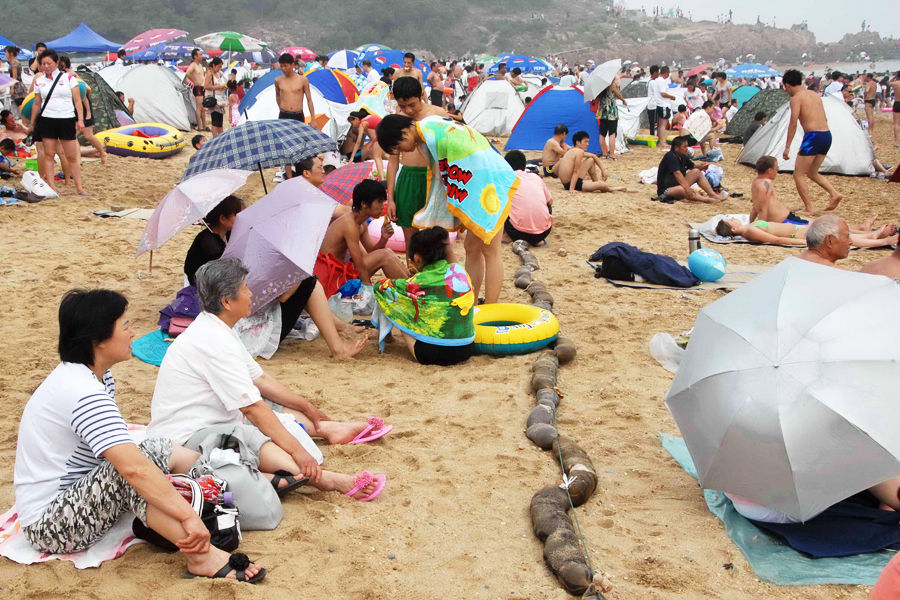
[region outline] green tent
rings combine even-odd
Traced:
[[[764,112],[767,119],[771,118],[782,105],[789,101],[789,97],[786,91],[782,89],[769,89],[761,91],[745,102],[729,123],[725,131],[725,135],[742,135],[758,111]]]
[[[119,115],[133,122],[133,118],[124,104],[118,97],[114,91],[99,74],[86,70],[79,69],[76,73],[91,89],[90,99],[93,108],[94,124],[93,128],[95,133],[122,126],[124,124]],[[87,145],[87,141],[80,136],[80,142]]]

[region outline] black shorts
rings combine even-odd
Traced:
[[[443,91],[435,90],[431,90],[430,96],[431,104],[437,106],[443,106]]]
[[[583,182],[583,178],[578,178],[575,183],[574,190],[577,191],[582,191]],[[566,184],[564,187],[567,192],[570,184]]]
[[[657,107],[655,110],[655,122],[658,123],[663,120],[668,120],[671,115],[671,110],[667,107]]]
[[[288,335],[295,325],[306,306],[310,297],[314,290],[317,282],[317,276],[310,276],[301,282],[295,292],[284,302],[280,303],[282,321],[279,341],[283,340]]]
[[[892,109],[893,113],[900,113],[900,101],[896,101],[893,103],[893,107]]]
[[[554,171],[555,165],[546,166],[546,164],[543,168],[543,176],[546,177],[558,178],[558,174]]]
[[[84,119],[84,127],[91,127],[93,126],[95,122],[93,116],[92,118]]]
[[[203,86],[194,85],[193,84],[192,89],[193,96],[198,97],[203,97],[204,95],[204,91],[205,91]]]
[[[599,130],[599,134],[602,138],[608,135],[616,135],[617,129],[618,119],[600,119],[598,123]]]
[[[53,118],[41,116],[38,120],[36,129],[36,133],[40,135],[41,140],[54,139],[68,141],[76,139],[76,118]]]
[[[866,104],[870,104],[871,106],[875,107],[877,103],[877,99],[869,99],[864,101]]]
[[[305,122],[305,116],[302,111],[296,112],[287,111],[279,110],[279,119],[285,119],[294,120],[300,122]]]
[[[222,128],[224,121],[224,113],[216,111],[211,111],[210,115],[211,123],[212,127]]]
[[[727,109],[729,106],[730,108],[730,102],[720,102],[719,104],[720,108],[725,109]]]
[[[540,234],[533,234],[522,232],[513,227],[513,226],[508,218],[504,224],[504,230],[509,237],[513,240],[523,240],[530,244],[535,246],[544,241],[551,231],[552,227]]]
[[[474,353],[474,344],[470,344],[461,346],[440,346],[416,340],[414,347],[414,354],[418,363],[425,365],[430,365],[449,366],[461,363],[467,361]]]

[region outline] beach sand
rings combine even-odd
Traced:
[[[534,447],[523,435],[525,419],[534,402],[528,386],[533,356],[498,358],[480,356],[452,369],[412,364],[403,345],[394,342],[381,357],[372,342],[359,357],[343,363],[330,360],[324,340],[287,342],[263,367],[339,420],[379,415],[396,427],[387,438],[367,445],[324,447],[327,468],[351,473],[365,469],[388,474],[387,490],[373,503],[359,503],[333,493],[291,494],[285,500],[285,519],[275,531],[245,533],[241,549],[270,570],[262,586],[180,579],[184,566],[181,558],[141,545],[97,569],[78,571],[66,560],[24,567],[0,558],[0,596],[7,598],[142,598],[165,594],[168,598],[290,598],[395,599],[448,598],[569,599],[543,563],[541,543],[533,536],[527,507],[534,492],[561,480],[555,457]],[[651,203],[654,187],[637,184],[637,172],[657,164],[662,152],[639,146],[609,166],[612,182],[629,185],[630,193],[584,194],[563,192],[557,180],[547,180],[554,195],[554,224],[549,246],[533,250],[542,264],[535,278],[548,284],[564,334],[578,341],[578,358],[560,369],[560,429],[589,452],[601,480],[596,494],[577,511],[594,567],[610,574],[615,590],[607,598],[803,598],[867,598],[866,586],[779,587],[761,583],[705,505],[698,485],[660,448],[658,432],[679,433],[662,400],[673,377],[650,357],[647,343],[656,332],[678,333],[693,326],[698,309],[722,296],[722,292],[620,289],[595,278],[584,260],[601,245],[616,240],[685,260],[688,248],[686,221],[701,221],[721,212],[748,212],[752,169],[735,163],[740,146],[724,144],[727,187],[746,196],[717,205]],[[0,209],[1,288],[5,311],[0,327],[5,357],[0,386],[0,507],[3,511],[15,501],[12,483],[18,418],[30,394],[56,364],[57,307],[62,293],[73,287],[109,286],[128,295],[133,328],[139,336],[156,329],[157,313],[181,287],[183,257],[198,228],[192,226],[154,253],[151,275],[147,256],[134,257],[145,221],[95,218],[90,212],[115,205],[152,208],[178,180],[193,151],[164,160],[110,157],[110,165],[85,164],[85,187],[94,197],[78,198],[69,190],[61,199]],[[846,197],[837,212],[857,223],[877,211],[881,222],[896,221],[899,186],[875,179],[829,176]],[[114,368],[118,402],[127,421],[146,424],[157,368],[133,359]],[[744,245],[713,246],[731,263],[773,265],[800,250]],[[501,301],[526,303],[528,296],[511,284],[519,260],[506,245],[503,251],[506,279]],[[895,165],[900,157],[890,140],[888,115],[878,115],[879,159]],[[781,174],[775,184],[781,198],[794,210],[799,206],[790,174]],[[840,264],[854,270],[888,251],[859,250]],[[259,177],[251,177],[241,194],[249,200],[263,195]],[[815,188],[816,206],[824,207],[824,194]]]

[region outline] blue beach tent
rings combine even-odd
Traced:
[[[532,100],[515,125],[506,144],[506,149],[535,150],[542,150],[547,140],[553,137],[556,126],[564,123],[570,130],[565,142],[572,144],[572,136],[579,131],[585,131],[590,135],[588,152],[601,153],[597,118],[584,100],[583,91],[577,87],[554,87],[545,87]]]
[[[68,53],[101,53],[117,51],[122,45],[122,44],[109,41],[92,30],[82,22],[78,27],[68,34],[58,39],[46,42],[47,47],[59,52]]]

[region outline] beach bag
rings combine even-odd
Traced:
[[[187,328],[194,320],[194,318],[184,317],[173,317],[170,321],[168,329],[168,335],[173,338],[178,336],[180,333],[184,332]]]
[[[226,492],[227,482],[212,475],[208,468],[194,468],[191,475],[183,474],[166,475],[170,482],[200,517],[210,534],[210,543],[217,548],[230,553],[238,548],[241,538],[238,509],[233,503],[231,492]],[[163,549],[175,552],[179,549],[174,544],[144,524],[136,517],[132,523],[132,530],[135,536]]]
[[[195,287],[188,285],[177,292],[175,300],[161,310],[158,322],[159,328],[173,337],[184,330],[201,312],[198,295]],[[175,319],[180,319],[179,323],[182,327],[174,333],[170,329],[172,324]]]
[[[26,191],[42,199],[58,198],[59,196],[40,176],[36,171],[26,171],[22,176],[22,184]]]

